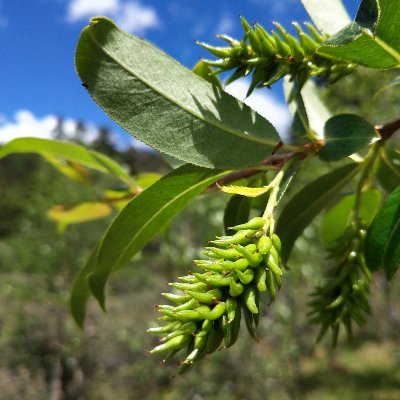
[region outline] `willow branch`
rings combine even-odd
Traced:
[[[390,138],[396,131],[400,129],[400,118],[396,120],[392,121],[383,125],[381,125],[375,126],[375,128],[381,137],[385,140]]]

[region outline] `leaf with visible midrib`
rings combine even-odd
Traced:
[[[325,144],[320,153],[320,158],[325,161],[336,161],[355,153],[361,150],[371,143],[372,139],[377,137],[375,128],[367,121],[363,118],[352,114],[340,114],[331,118],[326,122],[324,130],[325,136]]]
[[[105,285],[111,272],[123,266],[138,252],[180,212],[194,197],[202,192],[221,177],[227,173],[226,171],[207,169],[190,165],[184,165],[165,176],[134,198],[121,212],[111,224],[101,242],[95,267],[89,278],[89,287],[104,309],[104,292]]]
[[[0,148],[0,159],[12,154],[25,153],[36,153],[45,157],[50,156],[77,163],[89,168],[102,172],[112,173],[125,182],[132,183],[132,179],[126,171],[117,163],[108,157],[93,150],[88,149],[73,143],[69,143],[53,140],[30,137],[25,137],[12,140]]]
[[[358,171],[358,166],[355,162],[338,168],[333,171],[318,178],[306,186],[295,195],[286,205],[281,212],[280,217],[277,224],[276,231],[282,242],[282,258],[285,263],[288,259],[291,251],[296,240],[303,231],[311,222],[318,213],[331,202],[333,197]]]
[[[331,35],[334,34],[349,23],[350,19],[345,9],[341,0],[300,0],[313,21],[320,31]]]
[[[398,0],[363,0],[356,15],[355,21],[351,23],[329,39],[318,49],[318,53],[343,60],[360,64],[372,68],[391,68],[400,67],[400,37],[399,33],[400,19],[400,9]]]
[[[76,51],[76,67],[79,75],[91,95],[104,111],[127,131],[147,144],[164,153],[193,164],[211,168],[237,168],[256,164],[269,156],[273,148],[279,140],[276,130],[270,123],[241,102],[198,76],[149,43],[123,32],[110,20],[104,17],[96,17],[91,20],[91,24],[83,30]]]

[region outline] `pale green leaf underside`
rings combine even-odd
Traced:
[[[331,35],[334,34],[351,22],[348,14],[343,5],[341,0],[301,0],[304,7],[314,23],[321,32]]]
[[[359,64],[372,68],[396,68],[400,67],[400,36],[399,32],[400,20],[400,8],[397,0],[363,0],[358,11],[355,21],[347,26],[324,43],[317,51],[323,55]]]
[[[318,87],[313,81],[308,80],[301,90],[301,94],[309,125],[312,130],[321,140],[323,137],[324,126],[327,120],[331,117],[331,113],[321,99],[318,92]],[[292,81],[285,77],[283,86],[286,100],[289,101],[294,90]],[[294,116],[297,110],[296,102],[293,100],[289,102],[289,109],[293,116]]]
[[[117,163],[108,157],[95,151],[87,149],[76,144],[69,143],[52,140],[29,137],[22,137],[10,141],[0,148],[0,159],[11,154],[24,153],[35,153],[41,155],[47,160],[48,156],[64,160],[74,162],[95,170],[106,173],[111,173],[115,175],[124,182],[131,183],[132,180],[128,173]]]
[[[101,17],[91,19],[91,24],[83,30],[78,45],[76,55],[76,66],[79,76],[93,98],[114,120],[130,133],[157,150],[193,164],[211,168],[234,168],[253,165],[268,157],[279,138],[274,127],[266,120],[242,103],[198,76],[146,41],[129,35],[122,31],[109,19]]]

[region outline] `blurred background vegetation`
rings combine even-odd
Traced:
[[[57,232],[56,225],[46,217],[47,211],[56,204],[72,204],[79,201],[93,199],[99,189],[110,185],[110,178],[100,174],[93,175],[91,185],[73,183],[36,155],[14,155],[0,161],[0,400],[163,399],[225,399],[369,399],[400,400],[400,285],[398,277],[389,285],[381,274],[375,274],[371,295],[373,314],[365,326],[355,330],[353,343],[341,339],[337,349],[331,350],[329,338],[315,345],[318,328],[307,324],[307,300],[312,288],[325,276],[329,263],[319,243],[317,222],[306,230],[298,242],[277,300],[270,308],[264,307],[259,329],[259,342],[254,342],[243,328],[236,346],[209,356],[185,375],[180,377],[175,363],[162,365],[156,357],[148,355],[145,350],[153,348],[155,339],[145,333],[157,316],[153,310],[155,305],[163,301],[160,293],[166,290],[166,283],[187,272],[201,247],[222,229],[223,210],[229,196],[220,193],[201,196],[159,237],[150,244],[125,268],[115,274],[108,289],[108,314],[103,314],[95,304],[91,304],[85,331],[78,330],[69,313],[68,299],[73,280],[112,217],[79,225],[70,225],[63,234]],[[380,87],[395,77],[391,72],[373,72],[362,69],[331,87],[321,86],[321,93],[332,112],[353,112],[364,116],[377,125],[399,117],[399,89],[395,87],[376,94]],[[119,154],[107,139],[108,130],[102,129],[103,134],[93,147],[110,155],[135,173],[143,171],[167,172],[168,166],[153,152],[142,153],[131,150]],[[317,164],[313,164],[297,178],[296,189],[314,175]],[[56,137],[63,138],[61,122]]]

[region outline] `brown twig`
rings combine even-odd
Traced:
[[[246,169],[233,172],[227,175],[208,187],[206,191],[207,193],[219,190],[219,186],[223,186],[241,179],[250,177],[259,173],[261,169],[254,168],[250,169]],[[292,153],[286,153],[284,154],[274,154],[265,160],[260,163],[259,167],[265,167],[280,168],[285,161],[289,159],[298,154]]]
[[[392,121],[383,125],[379,125],[375,126],[375,128],[383,140],[389,139],[396,131],[400,129],[400,118],[396,120]]]

